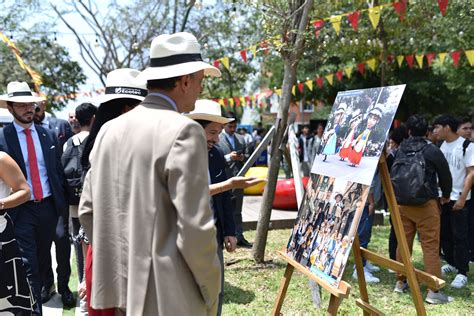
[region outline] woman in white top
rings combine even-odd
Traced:
[[[14,160],[6,153],[0,151],[0,276],[0,314],[6,314],[10,313],[13,315],[31,312],[34,303],[29,284],[26,277],[26,272],[23,266],[19,249],[14,234],[13,224],[8,214],[8,210],[26,202],[30,199],[30,190],[23,174]]]

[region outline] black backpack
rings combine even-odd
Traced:
[[[79,144],[73,142],[73,136],[67,142],[67,147],[62,155],[61,160],[64,171],[66,182],[66,197],[69,205],[78,205],[82,191],[83,179],[82,175],[83,171],[81,163],[81,159],[82,155],[85,145],[86,141],[85,140],[81,142],[76,138]]]
[[[390,172],[391,176],[391,181],[394,189],[397,202],[400,205],[422,205],[430,199],[429,188],[426,182],[426,164],[423,151],[428,144],[425,144],[419,151],[406,151],[402,148],[398,149]]]

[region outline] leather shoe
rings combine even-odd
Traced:
[[[43,304],[47,302],[55,295],[56,291],[54,284],[47,286],[43,286],[41,292],[41,300]]]
[[[239,246],[243,248],[252,248],[253,244],[248,241],[242,236],[243,237],[239,237],[237,241],[237,246]]]
[[[73,294],[68,287],[64,290],[64,291],[60,293],[63,304],[63,306],[70,307],[75,307],[76,305],[76,301]]]

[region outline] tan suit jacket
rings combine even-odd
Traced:
[[[126,309],[128,315],[215,315],[220,284],[220,268],[217,254],[216,231],[209,204],[207,147],[203,129],[195,122],[176,112],[167,101],[157,96],[149,96],[133,110],[105,124],[98,135],[90,158],[91,168],[86,177],[79,207],[79,217],[88,237],[92,240],[93,254],[93,272],[91,304],[95,308],[106,308],[115,307]]]

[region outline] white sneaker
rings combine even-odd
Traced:
[[[399,293],[403,293],[407,292],[409,287],[407,282],[402,281],[398,280],[394,288],[394,292]]]
[[[393,274],[397,272],[391,269],[386,270],[389,271],[387,272]]]
[[[375,272],[379,272],[380,270],[379,266],[373,265],[369,262],[367,260],[365,267],[366,270],[372,273]]]
[[[464,287],[467,285],[468,281],[467,276],[461,274],[457,274],[454,280],[452,281],[451,286],[451,287],[459,289]]]
[[[453,298],[442,293],[440,292],[442,291],[434,292],[431,290],[429,290],[427,295],[425,301],[430,304],[445,304],[454,301],[454,299]]]
[[[453,266],[449,264],[446,264],[441,267],[441,272],[442,276],[444,276],[448,273],[457,273],[458,271],[458,269]]]
[[[366,283],[379,283],[380,281],[380,279],[372,275],[372,273],[366,270],[364,266],[364,275]],[[358,279],[357,270],[354,270],[352,277],[357,280]]]

